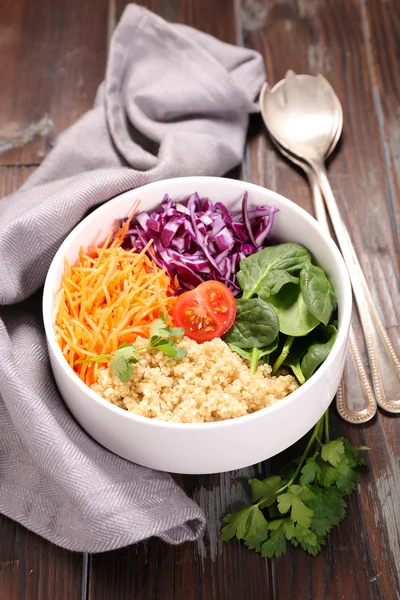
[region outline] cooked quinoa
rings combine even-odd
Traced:
[[[134,366],[134,373],[129,382],[123,383],[107,368],[99,368],[97,382],[92,385],[91,389],[110,402],[124,409],[142,416],[181,423],[207,422],[229,419],[252,413],[273,404],[298,388],[298,384],[293,376],[285,374],[271,377],[271,365],[260,364],[255,374],[250,373],[249,362],[230,350],[229,346],[219,338],[200,344],[184,336],[178,345],[187,350],[187,356],[179,361],[173,359],[158,351],[152,350],[141,353],[141,362]]]

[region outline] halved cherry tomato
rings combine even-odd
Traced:
[[[232,325],[235,319],[236,311],[236,304],[234,296],[227,286],[220,282],[212,280],[204,282],[193,290],[181,294],[174,305],[172,311],[172,317],[176,325],[183,328],[188,337],[200,343],[211,340],[216,337],[221,337]]]

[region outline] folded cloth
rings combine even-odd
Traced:
[[[264,79],[263,59],[256,52],[228,45],[186,26],[170,24],[137,5],[128,5],[112,38],[105,80],[99,89],[93,109],[60,136],[54,148],[20,191],[0,201],[0,511],[56,544],[72,550],[95,552],[121,547],[155,535],[173,544],[196,539],[204,530],[205,518],[199,507],[183,493],[168,474],[152,471],[129,462],[107,451],[88,436],[72,418],[59,395],[50,371],[40,310],[41,290],[50,262],[61,242],[88,210],[127,190],[159,179],[189,175],[222,175],[241,162],[249,113],[257,111],[256,98]]]

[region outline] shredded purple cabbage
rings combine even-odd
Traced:
[[[240,291],[236,281],[236,273],[242,259],[258,251],[265,245],[273,224],[277,208],[273,206],[259,206],[254,209],[248,210],[248,195],[246,191],[243,199],[241,212],[233,214],[220,202],[213,204],[207,199],[201,199],[197,193],[192,194],[185,203],[175,203],[166,193],[159,209],[150,213],[143,211],[136,215],[125,237],[123,245],[126,249],[135,248],[140,252],[151,238],[154,243],[147,253],[159,267],[165,267],[171,278],[177,276],[180,286],[179,292],[190,290],[206,280],[218,280],[226,284],[235,295]]]

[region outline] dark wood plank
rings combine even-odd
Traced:
[[[52,2],[48,0],[24,1],[4,0],[0,5],[0,74],[2,85],[0,108],[0,152],[0,164],[39,164],[49,149],[53,137],[71,124],[92,106],[97,87],[103,78],[106,59],[107,37],[108,0],[99,0],[93,4],[77,0]],[[34,140],[26,145],[29,139]]]
[[[83,554],[69,552],[50,543],[7,518],[0,515],[0,598],[6,600],[82,600]],[[0,199],[20,187],[34,170],[34,168],[0,166]]]
[[[381,138],[387,171],[387,177],[384,184],[393,214],[392,222],[394,235],[397,235],[398,247],[400,253],[400,85],[399,68],[400,46],[400,10],[398,0],[388,0],[384,2],[377,0],[370,0],[361,4],[364,37],[366,46],[368,63],[373,84],[373,96],[375,111],[380,123]]]
[[[236,39],[235,0],[206,0],[199,2],[196,0],[168,0],[166,3],[159,0],[139,0],[135,3],[143,6],[167,20],[171,22],[179,22],[210,34],[227,43],[235,43]],[[113,5],[115,1],[115,11],[117,20],[128,2],[125,0],[113,0]]]
[[[0,589],[1,599],[8,600],[81,600],[82,596],[82,555],[78,553],[73,553],[55,546],[8,519],[0,515]]]
[[[235,599],[268,600],[270,596],[268,563],[238,544],[227,544],[222,547],[219,537],[221,516],[231,509],[249,501],[246,485],[247,479],[256,473],[254,468],[217,475],[196,477],[177,477],[178,481],[203,509],[207,515],[208,525],[204,538],[196,543],[172,547],[154,539],[122,550],[91,556],[89,573],[89,600],[134,598],[140,600],[230,600]]]
[[[351,233],[371,289],[395,345],[399,349],[399,307],[396,301],[400,275],[394,221],[398,208],[388,187],[388,162],[382,142],[385,138],[376,98],[375,83],[370,62],[373,56],[375,73],[379,72],[386,55],[390,53],[392,70],[387,65],[386,78],[392,76],[397,82],[381,86],[389,96],[385,104],[387,118],[394,119],[394,107],[398,107],[398,87],[400,83],[395,57],[398,30],[389,17],[396,3],[389,3],[387,9],[381,1],[361,3],[355,0],[339,3],[335,0],[316,1],[276,0],[261,2],[249,0],[242,3],[243,41],[264,54],[269,82],[273,84],[283,77],[288,67],[299,73],[324,73],[334,86],[343,105],[345,128],[341,146],[331,162],[329,171],[334,190]],[[321,555],[314,559],[306,557],[301,550],[292,550],[272,565],[275,598],[375,599],[398,598],[400,570],[399,546],[400,518],[397,508],[400,491],[400,482],[397,456],[400,452],[400,420],[381,413],[375,422],[361,427],[350,426],[337,418],[333,419],[334,435],[344,435],[356,444],[366,444],[372,448],[368,460],[368,470],[363,476],[358,491],[349,499],[349,511],[346,520],[332,532]],[[245,172],[246,177],[286,195],[311,212],[311,205],[307,185],[300,175],[275,153],[261,132],[250,144]],[[375,11],[371,21],[375,24],[367,31],[363,6]],[[272,461],[273,470],[294,453],[292,449]],[[397,155],[393,153],[392,172]],[[255,11],[263,18],[252,18]],[[391,142],[395,148],[395,129]]]

